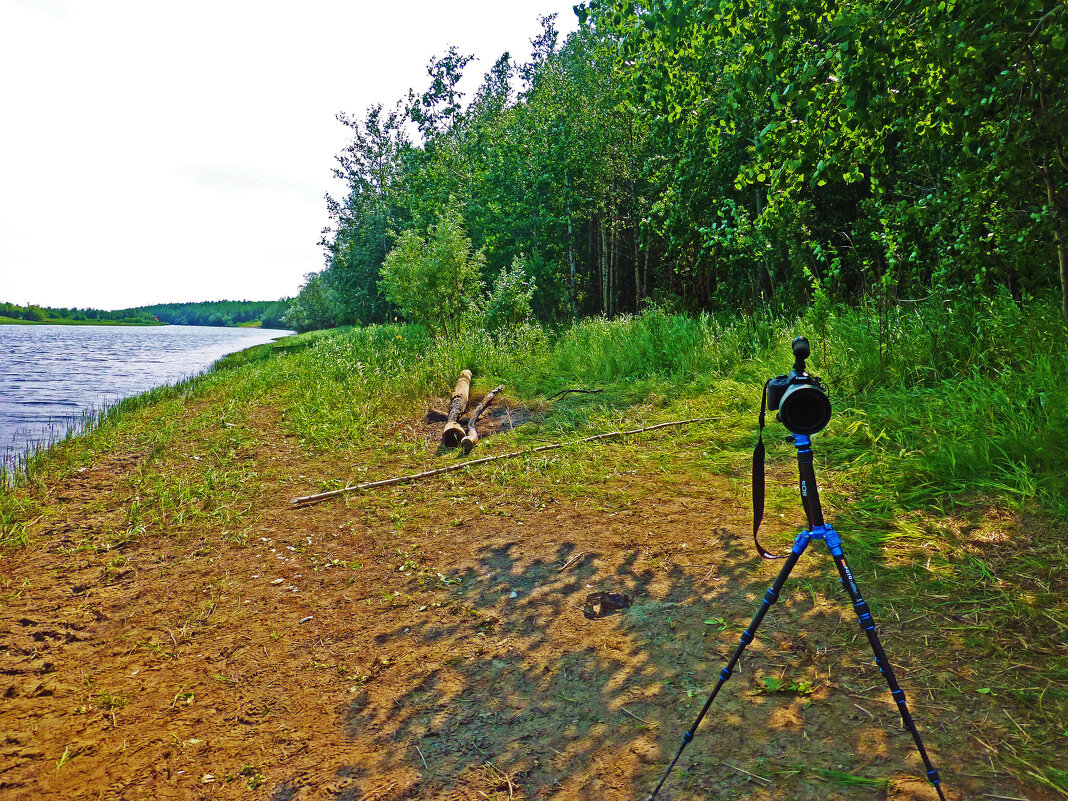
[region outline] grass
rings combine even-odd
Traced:
[[[745,505],[761,384],[790,367],[789,341],[802,332],[814,342],[810,369],[825,379],[834,407],[832,422],[816,439],[817,470],[829,518],[834,520],[876,615],[922,616],[925,629],[938,631],[947,649],[993,667],[979,680],[945,679],[939,692],[975,698],[997,714],[999,698],[1024,705],[1030,715],[1028,736],[1006,746],[1006,758],[1025,760],[1025,772],[1050,786],[1065,788],[1065,776],[1032,744],[1062,742],[1068,663],[1049,643],[1063,642],[1068,629],[1063,581],[1066,556],[1063,534],[1068,517],[1068,338],[1052,299],[1022,302],[1000,295],[967,303],[936,297],[922,304],[844,308],[818,303],[798,318],[773,315],[682,317],[657,308],[618,320],[589,319],[556,332],[534,325],[437,342],[418,326],[390,325],[303,334],[226,357],[210,373],[121,402],[92,419],[83,434],[26,460],[20,491],[0,493],[0,549],[26,547],[35,522],[55,514],[45,488],[116,453],[142,453],[141,461],[124,476],[127,507],[110,513],[105,536],[85,546],[106,549],[152,532],[165,532],[180,543],[212,531],[237,542],[250,536],[247,509],[261,488],[302,478],[254,468],[251,457],[281,445],[261,433],[266,418],[291,447],[325,466],[312,480],[323,489],[410,472],[438,459],[425,441],[394,432],[395,423],[419,416],[432,399],[447,398],[461,368],[473,369],[477,392],[503,382],[508,397],[534,410],[529,423],[479,444],[477,456],[685,417],[715,416],[714,424],[674,430],[654,443],[594,444],[482,466],[479,477],[523,496],[547,491],[597,506],[626,504],[612,480],[653,473],[665,483],[698,482],[710,472],[726,475]],[[768,514],[798,515],[792,448],[774,422],[768,430]],[[400,495],[364,499],[368,518],[396,527],[410,510]],[[802,581],[812,594],[835,592],[836,579]],[[576,386],[603,391],[545,402],[554,392]],[[393,606],[411,603],[411,597],[394,594],[384,600]],[[1009,666],[1027,662],[1026,676]]]

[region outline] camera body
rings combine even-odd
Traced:
[[[787,374],[770,379],[767,385],[767,403],[770,410],[778,412],[777,419],[794,434],[811,435],[819,432],[828,424],[831,414],[831,405],[826,393],[826,389],[819,377],[810,375],[805,368],[805,361],[811,353],[807,338],[800,336],[794,339],[792,347],[795,358],[793,369]]]

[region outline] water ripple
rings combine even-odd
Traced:
[[[32,326],[0,325],[0,440],[0,466],[12,464],[28,450],[59,439],[79,426],[84,416],[106,404],[194,375],[225,355],[280,337],[290,332],[256,329],[165,326],[145,327],[89,326]]]

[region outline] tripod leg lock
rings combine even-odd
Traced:
[[[854,604],[854,608],[858,617],[861,627],[866,631],[871,631],[875,629],[875,624],[868,605],[864,600],[860,600],[858,603]]]
[[[733,672],[729,667],[723,667],[719,677],[721,682],[725,682],[732,676]]]
[[[777,601],[779,597],[779,593],[774,590],[774,588],[769,588],[766,592],[763,599],[765,603],[769,604],[773,604]]]
[[[693,740],[694,734],[690,731],[686,731],[683,736],[683,743],[688,744]]]

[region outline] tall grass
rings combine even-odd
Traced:
[[[506,383],[511,395],[534,400],[568,387],[601,387],[630,399],[655,390],[695,396],[713,387],[729,387],[739,410],[748,408],[754,422],[763,379],[790,369],[790,338],[804,332],[815,346],[809,368],[823,376],[836,409],[824,455],[844,468],[852,466],[914,502],[938,502],[947,495],[975,492],[1039,502],[1064,519],[1068,484],[1068,339],[1053,302],[1041,298],[1021,304],[1004,294],[963,303],[941,298],[882,310],[876,306],[813,308],[797,319],[779,315],[686,317],[653,308],[639,315],[610,320],[593,317],[555,333],[533,325],[499,333],[472,332],[451,341],[434,340],[418,326],[374,326],[319,334],[289,345],[291,360],[270,375],[292,383],[290,425],[312,444],[331,447],[427,398],[447,396],[460,370],[469,367],[483,384]]]
[[[809,313],[806,324],[823,335],[816,340],[821,368],[845,408],[881,436],[881,449],[895,457],[896,489],[905,493],[918,486],[930,486],[933,494],[975,491],[1026,499],[1036,497],[1062,520],[1068,518],[1068,336],[1054,303],[1040,299],[1021,304],[1004,294],[963,302],[938,296],[923,304],[902,305],[883,312],[871,307]]]

